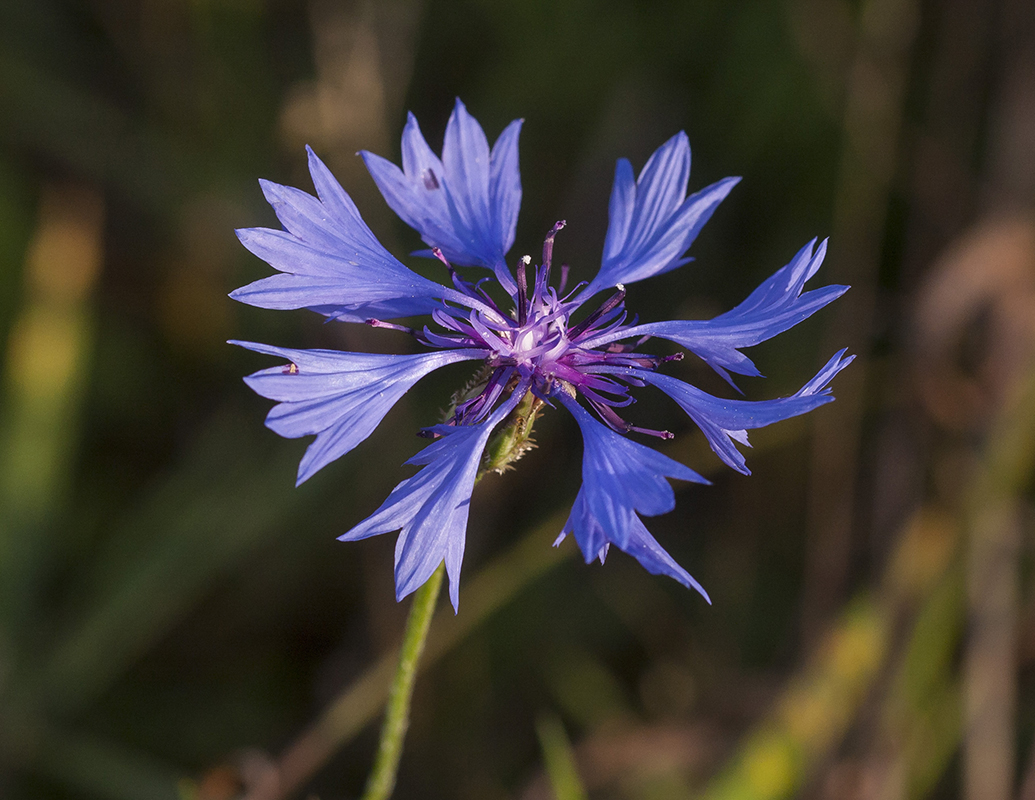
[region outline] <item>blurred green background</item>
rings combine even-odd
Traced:
[[[225,294],[270,272],[235,241],[233,228],[277,224],[256,183],[259,176],[309,189],[304,144],[324,157],[386,245],[401,257],[420,243],[387,209],[354,153],[364,148],[396,159],[405,110],[413,110],[436,150],[456,95],[494,136],[520,116],[524,204],[512,257],[536,252],[554,220],[568,219],[555,251],[584,280],[599,264],[614,159],[629,156],[637,169],[663,140],[685,128],[694,150],[693,190],[732,173],[745,177],[693,245],[694,264],[630,289],[629,304],[645,321],[726,311],[816,235],[832,240],[818,283],[852,283],[853,291],[809,321],[750,353],[769,379],[740,382],[750,400],[792,393],[841,346],[860,356],[834,383],[836,404],[754,435],[750,478],[725,470],[671,404],[642,397],[641,417],[679,432],[669,451],[716,482],[679,488],[676,511],[648,522],[658,539],[710,591],[714,605],[616,552],[605,566],[581,564],[572,541],[550,548],[578,488],[581,444],[571,420],[549,413],[537,427],[538,448],[511,473],[483,481],[474,498],[458,618],[442,608],[432,632],[396,798],[491,800],[590,799],[1034,800],[1035,634],[1031,484],[1035,423],[1035,8],[1028,0],[769,0],[679,2],[426,0],[4,0],[0,19],[0,798],[15,800],[355,798],[371,760],[387,672],[407,608],[392,599],[392,536],[344,546],[334,539],[380,504],[464,374],[462,366],[422,381],[359,450],[293,489],[302,442],[281,440],[261,426],[268,405],[239,381],[270,361],[223,344],[230,337],[294,346],[401,352],[413,344],[403,335],[236,305]],[[688,359],[677,372],[718,394],[724,384]]]

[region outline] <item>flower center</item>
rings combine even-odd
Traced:
[[[570,347],[570,342],[566,334],[569,310],[558,300],[552,288],[539,289],[543,284],[537,275],[537,285],[533,295],[528,298],[524,324],[521,324],[521,314],[515,311],[518,326],[511,335],[512,346],[506,351],[496,350],[499,357],[512,359],[515,365],[530,366],[534,369],[543,369],[548,362],[561,358]]]
[[[514,311],[508,316],[483,289],[460,276],[437,247],[432,249],[449,270],[454,286],[469,297],[479,300],[476,307],[463,308],[445,304],[432,312],[432,318],[445,332],[437,333],[425,328],[422,332],[378,320],[368,320],[371,325],[406,330],[428,347],[481,349],[486,351],[485,368],[470,387],[458,396],[450,424],[465,425],[480,423],[507,392],[529,390],[542,401],[562,390],[573,398],[579,393],[605,423],[619,432],[635,431],[665,438],[672,434],[633,426],[620,418],[614,409],[634,403],[629,393],[630,385],[642,385],[637,378],[623,377],[626,368],[655,370],[662,362],[682,356],[659,357],[635,352],[635,345],[613,343],[600,348],[582,345],[602,335],[611,335],[626,327],[625,286],[618,285],[613,294],[573,326],[569,318],[590,297],[578,289],[564,295],[569,267],[562,265],[558,288],[550,287],[553,238],[565,224],[562,220],[555,225],[544,241],[542,264],[535,268],[532,286],[528,281],[529,255],[519,261],[513,295]]]
[[[531,357],[527,354],[534,349],[538,343],[542,333],[538,326],[532,326],[518,332],[514,346],[514,355],[520,361],[527,361]]]

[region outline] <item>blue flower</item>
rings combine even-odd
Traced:
[[[640,519],[672,511],[676,499],[668,479],[707,483],[697,472],[628,437],[630,433],[668,439],[671,432],[632,425],[618,411],[635,403],[631,390],[652,386],[669,396],[703,432],[716,455],[733,469],[749,474],[737,443],[748,446],[747,431],[801,414],[831,401],[830,380],[853,359],[840,351],[794,396],[765,401],[721,400],[660,370],[683,353],[665,356],[640,351],[651,338],[668,339],[696,355],[732,384],[732,375],[760,375],[742,349],[769,339],[812,315],[848,289],[838,285],[803,291],[823,261],[827,245],[813,241],[734,309],[710,320],[628,321],[625,285],[687,264],[685,253],[709,217],[739,179],[729,177],[687,197],[691,150],[683,132],[661,145],[635,179],[629,161],[619,160],[609,205],[609,224],[601,267],[593,279],[568,291],[566,265],[554,286],[553,246],[561,221],[546,235],[541,263],[528,276],[529,256],[516,260],[514,272],[505,260],[514,240],[521,193],[517,148],[521,120],[509,124],[491,149],[482,129],[458,99],[448,123],[441,160],[428,146],[412,113],[403,132],[402,168],[366,151],[362,157],[387,202],[432,248],[414,255],[432,255],[445,265],[451,287],[416,274],[385,250],[363,221],[351,199],[310,149],[309,164],[317,195],[263,181],[261,185],[285,230],[259,228],[237,231],[244,246],[279,271],[230,294],[244,303],[271,309],[309,308],[331,319],[407,331],[425,350],[415,355],[379,355],[322,350],[296,350],[246,342],[232,343],[287,361],[245,379],[258,394],[278,402],[266,417],[269,428],[288,438],[316,435],[299,464],[298,484],[366,439],[405,392],[434,369],[463,361],[478,361],[481,368],[445,422],[423,430],[433,441],[407,462],[422,469],[399,483],[379,509],[340,538],[347,541],[400,530],[396,548],[397,599],[415,591],[444,561],[456,609],[470,500],[478,473],[517,459],[521,447],[496,452],[490,446],[494,436],[530,424],[543,406],[564,406],[575,418],[584,439],[582,486],[556,544],[571,533],[587,561],[604,560],[611,544],[634,557],[652,574],[665,574],[708,597],[704,590],[655,540]],[[455,266],[491,269],[497,288],[464,277]],[[431,318],[420,329],[391,321],[421,315]],[[596,295],[611,293],[583,310]]]

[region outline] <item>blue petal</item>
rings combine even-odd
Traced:
[[[760,428],[805,413],[833,400],[829,385],[832,378],[854,360],[854,355],[845,359],[843,349],[835,355],[814,378],[792,396],[766,401],[733,401],[717,398],[668,375],[638,370],[631,371],[639,378],[658,387],[678,403],[705,434],[713,451],[729,466],[744,474],[750,474],[743,455],[736,447],[734,441],[749,446],[747,430]]]
[[[310,308],[349,321],[362,321],[374,316],[391,318],[431,312],[445,298],[457,300],[458,292],[424,278],[405,267],[384,248],[362,220],[355,205],[319,159],[309,149],[309,167],[320,199],[293,188],[262,181],[263,192],[287,230],[256,228],[238,230],[238,236],[245,247],[282,273],[253,283],[232,292],[230,297],[255,306],[274,309]]]
[[[448,192],[444,185],[445,171],[441,161],[431,150],[421,134],[417,119],[410,113],[402,137],[402,169],[382,157],[367,151],[361,151],[365,164],[387,203],[403,221],[419,232],[426,242],[441,249],[451,261],[460,264],[468,263],[462,258],[456,258],[464,249],[462,241],[456,236],[446,196]]]
[[[280,366],[256,372],[244,380],[259,395],[280,402],[267,414],[266,423],[271,430],[289,439],[315,434],[317,438],[308,448],[300,463],[296,485],[302,483],[324,466],[348,452],[367,438],[399,399],[422,377],[445,365],[483,357],[484,353],[478,350],[452,350],[410,355],[379,355],[323,350],[298,350],[240,341],[231,341],[247,349],[283,358],[292,363],[288,368]]]
[[[686,193],[691,161],[689,144],[685,133],[681,132],[654,151],[634,185],[631,164],[625,159],[618,160],[609,207],[609,223],[601,269],[585,290],[586,295],[621,284],[631,283],[668,271],[688,261],[682,257],[715,209],[739,180],[735,178],[724,179],[687,198]]]
[[[761,375],[751,360],[738,350],[757,344],[781,333],[801,322],[848,290],[847,286],[833,285],[803,293],[804,284],[820,268],[826,252],[826,239],[812,252],[817,241],[813,240],[799,251],[791,262],[779,270],[752,292],[750,296],[735,308],[711,320],[679,320],[648,323],[583,342],[584,347],[596,347],[619,338],[649,335],[671,340],[693,352],[731,383],[729,372],[751,376]]]
[[[413,476],[401,482],[374,514],[338,538],[346,542],[402,529],[396,545],[396,593],[399,601],[425,583],[440,563],[445,562],[450,582],[450,596],[454,609],[458,608],[459,577],[463,555],[471,494],[486,443],[493,430],[516,406],[525,392],[517,391],[484,422],[477,425],[436,428],[444,435],[407,462],[426,467]]]
[[[448,122],[445,133],[442,158],[449,198],[453,201],[453,208],[459,219],[460,227],[470,232],[468,245],[473,252],[481,251],[484,246],[492,247],[492,239],[487,236],[491,229],[491,214],[489,202],[490,154],[489,144],[482,128],[468,112],[458,98]],[[499,252],[493,252],[492,256],[503,255],[501,247]]]
[[[706,479],[687,467],[650,448],[626,438],[598,422],[573,399],[562,393],[557,396],[577,420],[583,435],[584,451],[582,474],[584,495],[588,512],[604,526],[608,539],[623,549],[628,546],[637,512],[650,516],[666,513],[675,506],[674,492],[665,478],[669,477],[701,483],[709,483]]]
[[[395,298],[383,301],[375,301],[358,304],[309,306],[311,310],[337,321],[357,323],[368,323],[371,319],[388,320],[430,314],[442,306],[438,300],[427,298],[415,297],[413,298]]]
[[[609,203],[609,224],[605,240],[603,259],[603,264],[610,264],[621,258],[623,247],[628,239],[635,207],[636,183],[631,163],[625,158],[617,160],[613,185]]]
[[[490,159],[490,202],[494,225],[494,234],[501,244],[504,255],[508,252],[512,246],[516,235],[517,222],[522,198],[522,190],[518,157],[518,140],[523,121],[519,119],[511,122],[498,137],[492,149]]]
[[[438,158],[427,144],[413,115],[409,115],[402,139],[402,169],[381,157],[365,151],[360,154],[389,206],[431,246],[440,248],[449,261],[458,265],[488,267],[495,271],[500,282],[507,291],[514,292],[515,284],[505,262],[505,255],[513,244],[521,198],[521,188],[517,146],[522,120],[515,120],[503,131],[491,151],[483,130],[458,98],[446,128],[442,160]]]
[[[652,574],[669,576],[688,588],[693,588],[701,594],[707,602],[711,603],[709,596],[700,584],[667,553],[647,530],[638,516],[633,513],[625,546],[617,545],[623,551],[636,558],[645,569]],[[585,499],[584,491],[580,490],[564,528],[553,545],[557,546],[569,532],[574,535],[587,564],[597,557],[603,562],[609,546],[612,541],[597,518],[593,514]]]

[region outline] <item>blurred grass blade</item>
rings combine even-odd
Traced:
[[[898,538],[898,546],[886,568],[879,596],[863,591],[847,607],[820,642],[804,670],[792,679],[768,716],[746,737],[736,754],[700,796],[706,800],[776,800],[795,796],[818,764],[831,754],[846,732],[889,657],[894,619],[900,608],[930,595],[951,582],[955,564],[953,557],[958,536],[951,518],[925,509],[914,516]],[[921,614],[912,643],[953,642],[952,631],[944,631],[945,614]],[[932,648],[920,646],[908,651],[902,662],[911,666],[910,675],[927,674],[932,668],[928,658]],[[943,649],[935,647],[934,660],[939,659]],[[948,619],[959,619],[952,612]]]
[[[538,721],[536,727],[538,738],[543,751],[546,772],[556,800],[587,800],[588,796],[579,776],[572,747],[560,720],[555,715],[542,715]]]
[[[43,192],[37,229],[27,254],[23,305],[14,322],[4,362],[3,382],[5,405],[0,434],[0,629],[13,646],[35,622],[35,597],[52,547],[46,531],[65,495],[78,439],[78,420],[93,342],[90,296],[100,270],[103,211],[102,200],[94,191],[54,185]],[[11,656],[0,651],[0,669]]]
[[[879,604],[870,596],[862,595],[851,604],[824,638],[807,668],[792,680],[772,711],[746,739],[735,757],[701,796],[707,800],[775,800],[795,796],[814,765],[835,746],[849,725],[884,661],[889,642],[889,627]]]

